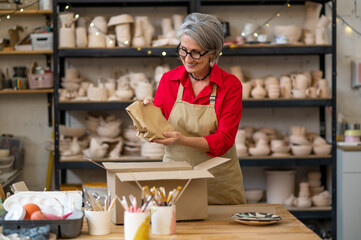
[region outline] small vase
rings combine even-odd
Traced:
[[[251,96],[255,99],[261,99],[265,98],[265,97],[267,93],[265,89],[263,88],[261,84],[256,82],[256,86],[255,87],[251,92]]]

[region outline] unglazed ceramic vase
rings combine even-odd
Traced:
[[[250,82],[245,82],[243,83],[242,84],[243,87],[242,92],[242,99],[249,99],[252,87],[252,83]]]
[[[243,80],[243,75],[241,66],[231,66],[230,69],[230,73],[232,73],[234,75],[243,83],[244,79]]]
[[[75,29],[73,24],[72,27],[61,27],[59,30],[59,47],[62,48],[73,48],[76,46],[75,33]]]
[[[92,159],[101,158],[105,156],[107,152],[107,150],[109,146],[110,145],[102,143],[96,138],[91,138],[90,145],[88,149],[83,150],[83,152],[84,156]]]
[[[132,47],[144,47],[146,46],[146,42],[143,31],[143,23],[141,19],[137,17],[135,17],[134,32],[134,33],[132,41]]]
[[[306,13],[305,20],[303,24],[303,29],[310,30],[308,31],[314,32],[316,28],[317,23],[319,20],[320,13],[322,8],[322,4],[310,1],[306,1],[305,4],[306,9]]]
[[[310,198],[308,197],[298,197],[295,201],[295,205],[300,208],[306,208],[311,207],[312,203]]]
[[[252,88],[251,95],[254,99],[261,99],[265,98],[265,97],[267,93],[267,91],[263,88],[261,83],[260,82],[256,82],[255,81],[256,85],[253,89]]]
[[[291,74],[292,84],[294,89],[302,89],[304,90],[308,88],[311,84],[311,80],[307,75],[302,73],[297,73],[299,74]]]
[[[266,171],[267,179],[267,202],[271,204],[282,204],[286,198],[287,199],[291,194],[294,194],[295,190],[295,173],[297,173],[293,170],[268,170]]]
[[[77,27],[76,30],[76,47],[80,48],[84,48],[87,47],[88,41],[87,37],[86,28],[84,27]]]

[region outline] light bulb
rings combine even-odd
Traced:
[[[94,33],[97,35],[99,35],[99,32]]]
[[[69,5],[66,5],[65,8],[67,11],[69,9]]]
[[[141,47],[138,47],[137,50],[140,51],[141,51]]]
[[[243,32],[240,34],[243,36],[247,35]]]
[[[269,24],[267,22],[266,27],[269,27]]]
[[[166,56],[167,54],[164,50],[162,53],[162,56]]]
[[[127,44],[130,42],[126,41],[124,43],[125,45],[129,45]]]
[[[147,54],[148,53],[149,56],[152,52],[151,50],[148,50]]]
[[[256,37],[259,35],[256,33],[252,34]]]
[[[94,23],[92,21],[90,24],[91,27],[94,27]]]
[[[10,15],[7,15],[7,19],[10,19]]]
[[[76,14],[75,17],[75,19],[78,19],[79,18],[79,14]]]
[[[278,18],[280,15],[280,13],[277,13]]]
[[[22,8],[21,7],[20,12],[23,12],[25,10]]]
[[[345,32],[348,33],[352,33],[352,28],[348,26],[345,27]]]
[[[223,54],[223,52],[222,52],[218,55],[222,56]]]
[[[287,7],[291,7],[291,6],[288,2]]]

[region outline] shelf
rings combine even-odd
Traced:
[[[53,93],[53,89],[24,89],[16,90],[10,89],[6,89],[4,90],[0,90],[0,94],[26,94],[43,93]]]
[[[133,101],[129,101],[127,102],[60,102],[59,105],[59,110],[117,110],[124,109],[129,106],[132,102]]]
[[[328,54],[332,54],[332,45],[284,45],[262,44],[257,45],[253,44],[245,44],[243,45],[235,45],[225,46],[222,52],[222,56],[234,56],[265,55],[311,55]]]
[[[243,100],[243,108],[253,108],[257,107],[261,108],[261,107],[265,108],[270,107],[318,107],[331,106],[333,100],[329,99],[304,99],[296,100],[292,99],[288,99],[270,100],[265,99],[261,100]],[[124,109],[130,105],[133,101],[119,102],[85,102],[59,102],[59,110],[115,110]]]
[[[0,10],[0,15],[13,14],[17,15],[15,16],[26,15],[52,15],[52,10],[27,10],[25,8],[23,12],[20,12],[20,10]]]
[[[46,55],[50,55],[54,53],[53,52],[52,50],[35,50],[37,51],[33,50],[35,51],[0,51],[0,55],[44,55],[42,54]]]
[[[66,5],[70,3],[72,6],[93,7],[99,7],[97,6],[103,7],[110,6],[114,7],[121,6],[142,6],[140,7],[149,6],[174,6],[187,5],[192,3],[192,1],[188,0],[133,0],[100,0],[102,1],[96,0],[70,0],[72,1],[66,0],[56,0],[52,3],[55,4]]]
[[[120,57],[178,57],[176,50],[176,46],[170,47],[169,46],[164,48],[121,48],[117,47],[111,48],[66,48],[59,49],[58,54],[59,57],[74,58],[101,57],[105,58]],[[222,56],[238,56],[261,55],[309,55],[330,54],[333,48],[329,45],[321,46],[287,45],[264,45],[266,44],[259,45],[248,44],[244,45],[230,46],[223,47]]]
[[[9,185],[11,183],[18,177],[22,174],[22,170],[15,169],[10,172],[2,173],[0,176],[0,185],[1,183],[3,187],[5,187]]]
[[[203,5],[284,5],[286,1],[284,0],[221,0],[223,1],[215,0],[200,0],[202,6]],[[298,5],[302,4],[302,5],[308,0],[292,0],[291,3],[292,5],[296,4]],[[324,3],[325,3],[331,0],[313,0],[313,2]]]
[[[319,208],[315,207],[311,207],[306,210],[301,210],[294,208],[291,210],[292,209],[288,209],[296,218],[304,220],[307,219],[331,219],[332,217],[332,208],[330,207]]]
[[[270,157],[272,156],[264,157],[257,157],[253,156],[245,157],[240,157],[239,160],[241,167],[258,166],[302,166],[325,165],[332,165],[333,161],[332,157],[331,155],[327,156],[321,156],[311,155],[309,156],[303,157],[293,156],[281,158],[279,157]]]

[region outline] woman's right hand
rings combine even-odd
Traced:
[[[149,104],[154,105],[152,99],[153,98],[148,98],[148,97],[144,99],[143,102],[144,105],[148,105]]]

